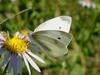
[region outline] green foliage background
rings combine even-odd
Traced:
[[[33,68],[31,68],[32,74],[33,75],[73,75],[100,75],[100,1],[98,0],[94,0],[94,1],[96,4],[97,5],[95,9],[91,8],[82,7],[78,4],[78,0],[16,0],[13,2],[9,0],[0,0],[0,22],[1,22],[5,19],[15,15],[21,11],[27,9],[32,8],[32,9],[19,15],[18,15],[12,19],[9,20],[5,22],[0,25],[0,30],[2,31],[6,31],[10,32],[11,36],[14,32],[19,31],[24,29],[29,30],[33,30],[40,24],[49,19],[53,18],[57,16],[63,15],[67,15],[72,16],[72,21],[71,32],[73,35],[73,39],[69,47],[69,51],[68,55],[64,56],[64,58],[60,57],[62,58],[59,60],[53,59],[51,60],[47,58],[43,55],[41,55],[47,63],[47,65],[41,65],[39,62],[40,67],[42,71],[41,73],[36,72]],[[23,66],[23,71],[22,75],[28,75],[27,70],[25,66]],[[0,69],[0,75],[2,75],[3,69]],[[1,64],[1,59],[3,58],[0,58],[0,62]],[[6,75],[8,75],[7,73]],[[11,75],[10,73],[9,75]]]

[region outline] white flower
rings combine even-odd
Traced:
[[[11,2],[15,2],[17,0],[10,0]]]
[[[90,1],[92,0],[80,0],[79,3],[81,6],[91,8],[96,8],[96,4],[93,2]]]
[[[39,68],[35,62],[33,61],[31,57],[32,57],[41,62],[41,63],[45,63],[44,60],[39,57],[33,53],[32,54],[31,50],[28,49],[28,45],[30,41],[31,40],[27,37],[29,36],[26,36],[18,32],[17,31],[11,39],[8,34],[4,32],[0,32],[0,55],[2,55],[5,51],[6,53],[6,54],[3,61],[0,65],[0,67],[4,66],[7,62],[9,62],[8,65],[8,72],[9,74],[12,68],[14,72],[14,75],[20,74],[21,75],[22,71],[22,60],[21,59],[23,58],[29,73],[29,75],[31,75],[31,73],[30,69],[29,64],[36,70],[39,72],[41,72]]]

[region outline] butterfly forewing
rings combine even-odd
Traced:
[[[41,31],[52,30],[62,31],[68,33],[69,33],[72,20],[70,16],[58,16],[58,17],[51,19],[39,25],[34,31],[35,32]]]

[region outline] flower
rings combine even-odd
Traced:
[[[32,57],[41,62],[41,63],[45,63],[45,61],[36,55],[32,53],[30,49],[28,49],[28,44],[29,46],[30,41],[29,37],[23,33],[17,32],[16,32],[12,38],[5,32],[0,32],[0,55],[1,55],[5,52],[6,52],[6,56],[5,56],[3,61],[0,65],[0,67],[4,66],[8,61],[8,73],[12,72],[11,71],[12,68],[14,72],[14,75],[20,74],[21,75],[22,69],[22,60],[21,59],[23,58],[27,68],[29,75],[31,75],[30,67],[29,66],[29,62],[30,64],[33,68],[39,72],[41,72],[39,68],[35,62],[33,61],[31,57]]]
[[[79,3],[81,6],[91,8],[96,8],[96,4],[93,2],[90,1],[92,0],[80,0]]]
[[[10,2],[14,3],[16,0],[10,0]]]

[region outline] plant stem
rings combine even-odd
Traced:
[[[0,22],[0,25],[9,20],[17,16],[18,15],[23,13],[31,9],[32,8],[29,8],[21,11],[15,15],[7,18]]]

